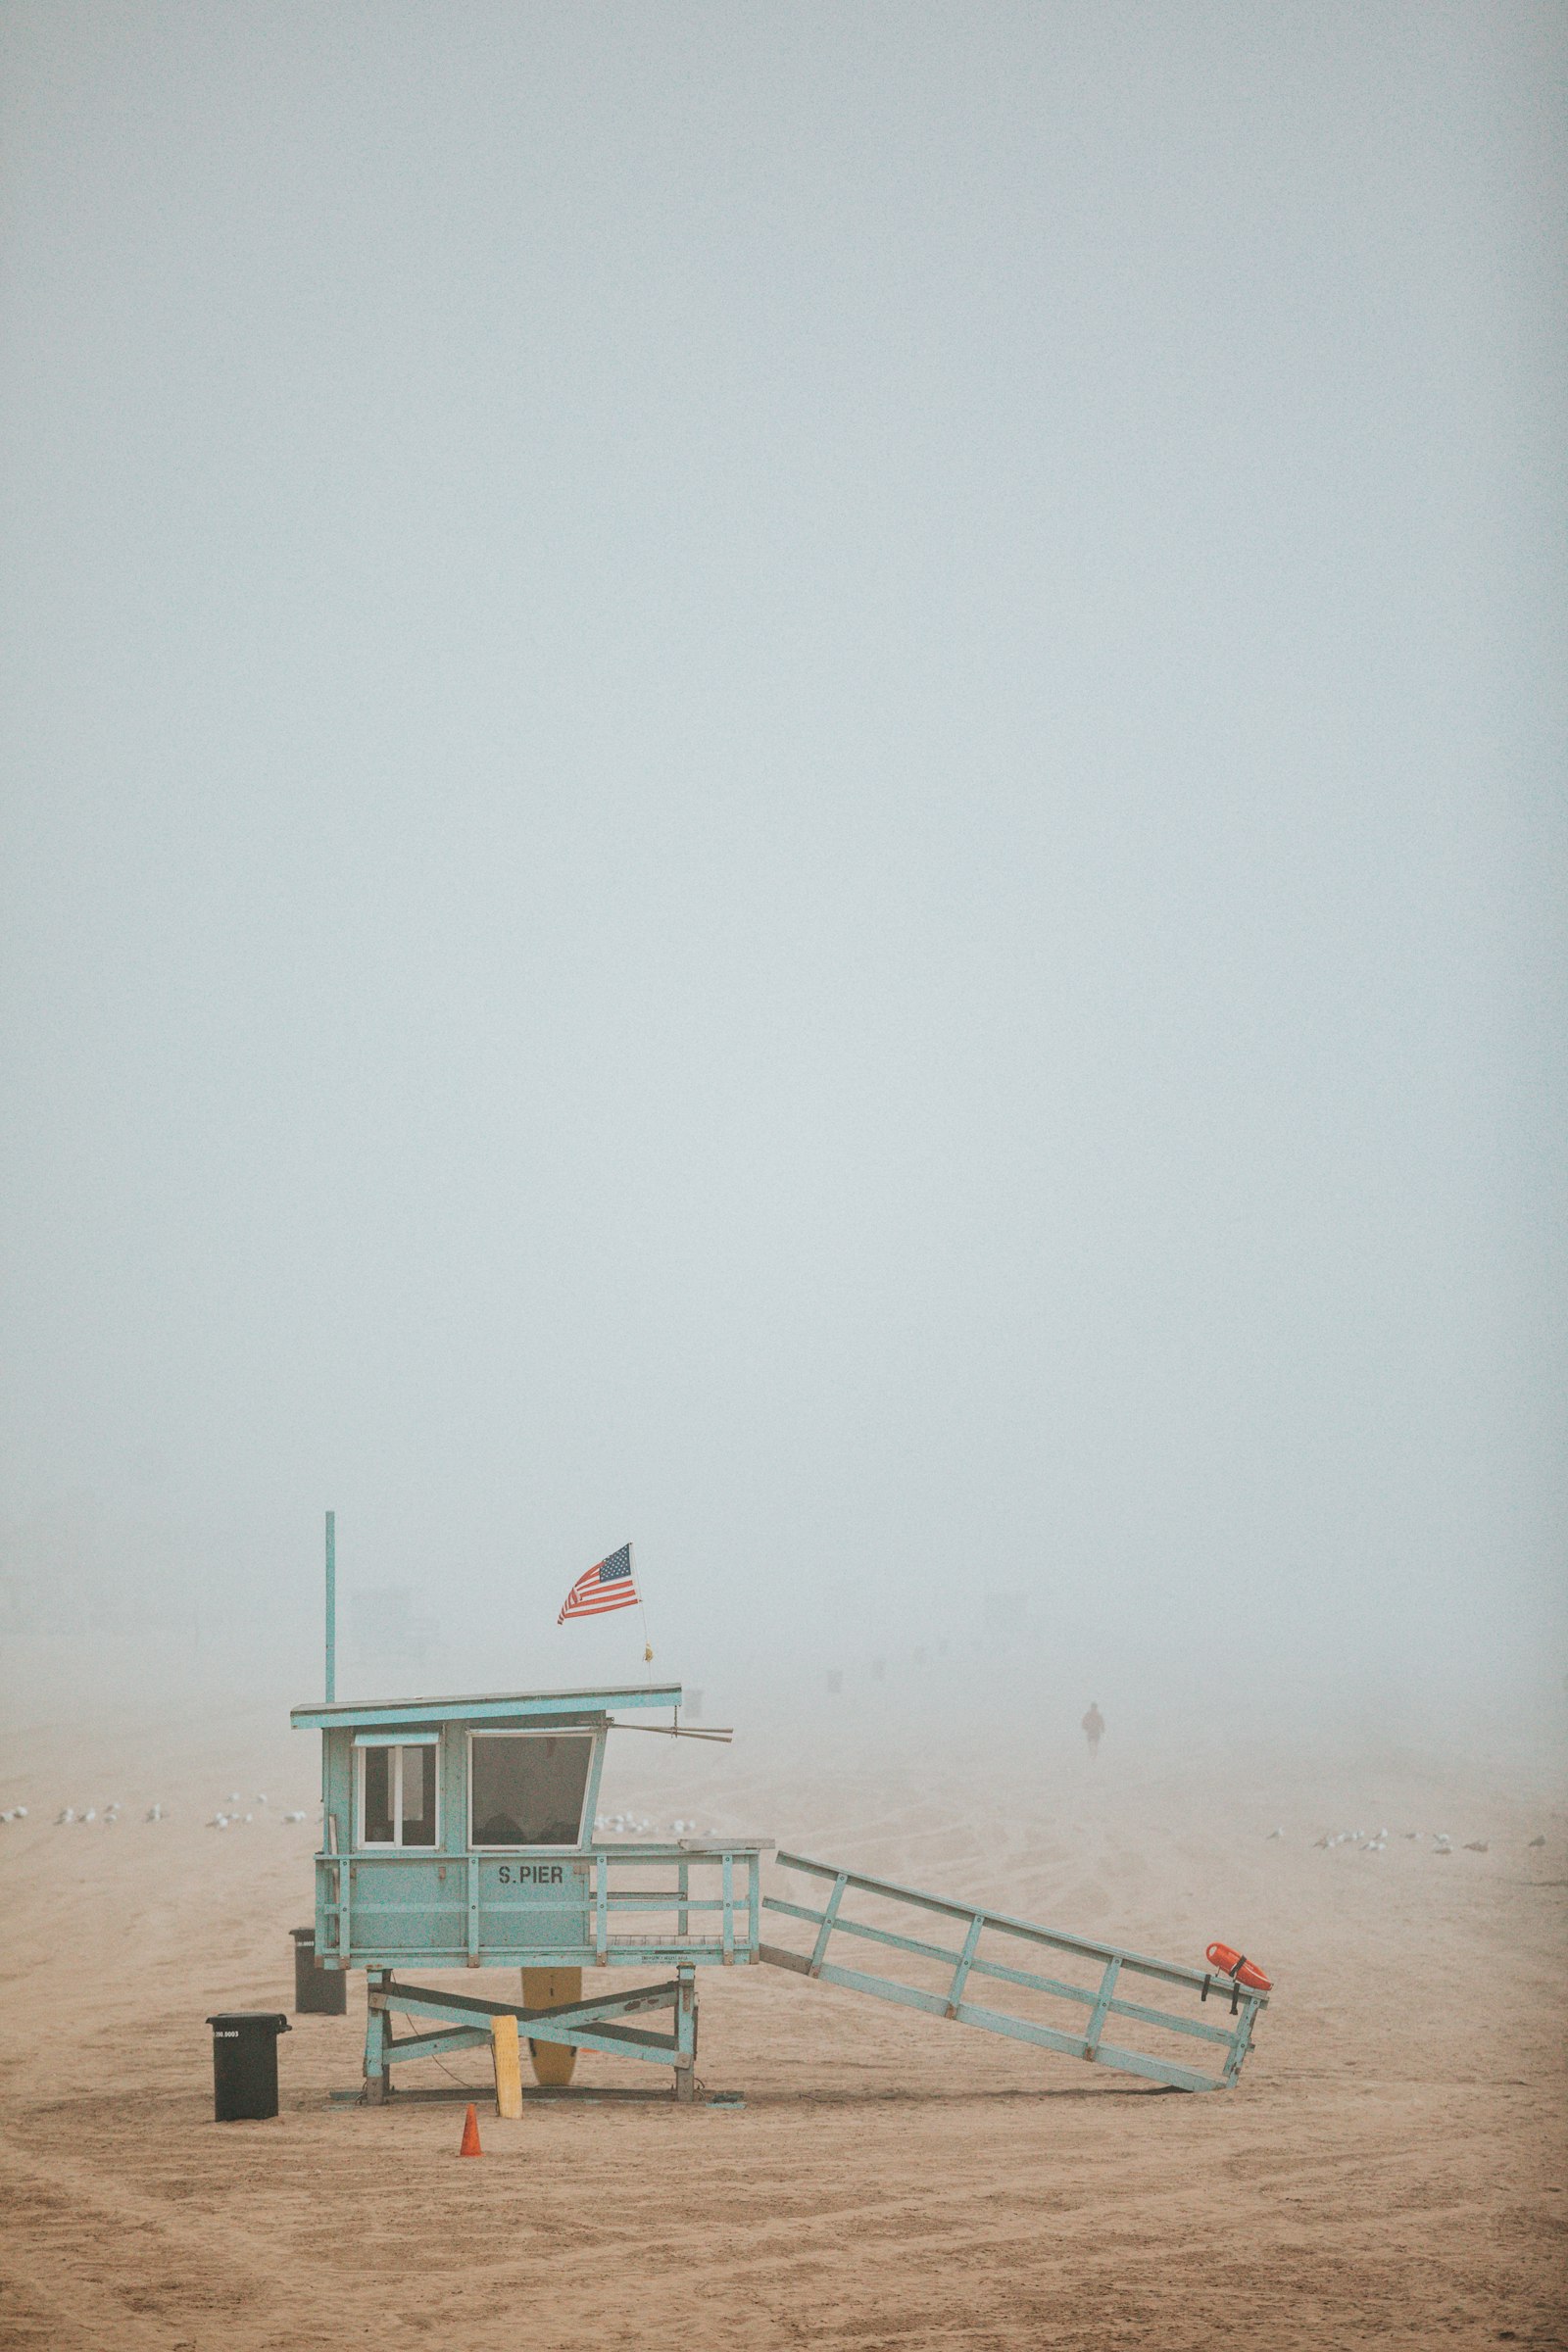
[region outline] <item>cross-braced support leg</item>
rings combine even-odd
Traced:
[[[368,1998],[370,1991],[387,1986],[391,1981],[391,1971],[373,1969],[368,1972],[368,2012],[364,2071],[366,2087],[365,2096],[368,2104],[378,2105],[385,2102],[391,2086],[387,2058],[388,2021],[385,2010]]]

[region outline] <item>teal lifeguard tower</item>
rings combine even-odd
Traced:
[[[373,2104],[386,2098],[392,2066],[490,2042],[503,2080],[514,2035],[526,2036],[540,2082],[564,2088],[582,2048],[672,2066],[676,2098],[692,2097],[697,2047],[697,1968],[758,1959],[762,1840],[684,1838],[667,1844],[595,1843],[592,1828],[608,1735],[624,1712],[667,1708],[679,1737],[679,1685],[648,1685],[386,1702],[326,1702],[293,1709],[293,1726],[322,1733],[323,1844],[317,1857],[316,1950],[319,1966],[368,1972],[366,2093]],[[519,1969],[524,1999],[516,2004],[408,1984],[402,1970]],[[582,1998],[582,1970],[614,1966],[672,1969],[666,1981]],[[429,2029],[394,2039],[388,2020],[394,2010]],[[668,2034],[624,2022],[668,2008]]]
[[[651,1844],[595,1838],[595,1811],[609,1736],[624,1718],[668,1710],[669,1723],[625,1726],[707,1740],[730,1735],[680,1723],[681,1686],[672,1682],[378,1702],[335,1699],[333,1527],[328,1515],[326,1699],[292,1709],[291,1724],[322,1735],[322,1845],[316,1858],[316,1955],[322,1968],[368,1972],[364,2097],[379,2105],[392,2092],[392,2068],[488,2044],[502,2113],[520,2113],[522,2042],[542,2089],[566,2096],[579,2049],[671,2068],[676,2101],[696,2096],[699,1969],[762,1964],[1176,2088],[1202,2091],[1235,2083],[1266,1995],[1218,1973],[1165,1961],[793,1853],[777,1853],[777,1867],[826,1888],[819,1905],[761,1890],[765,1838],[682,1837]],[[411,1983],[403,1971],[518,1970],[520,2001]],[[831,1954],[835,1936],[900,1955],[898,1977],[845,1965]],[[585,1971],[662,1970],[655,1982],[584,1993]],[[761,1940],[762,1911],[808,1930],[799,1947]],[[983,1981],[1011,1989],[1007,2009],[974,1998]],[[1161,2006],[1127,1997],[1138,1983],[1158,1988]],[[1018,1965],[1048,1952],[1058,1974]],[[665,2010],[667,2032],[641,2022]],[[393,2036],[394,2014],[416,2029]]]

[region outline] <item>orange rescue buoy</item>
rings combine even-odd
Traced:
[[[1239,1984],[1250,1989],[1266,1992],[1272,1989],[1272,1983],[1256,1965],[1229,1946],[1215,1941],[1207,1947],[1205,1956],[1211,1965],[1234,1979]]]

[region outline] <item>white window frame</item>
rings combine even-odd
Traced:
[[[587,1808],[594,1791],[593,1747],[598,1732],[576,1725],[560,1728],[495,1729],[469,1730],[466,1781],[468,1849],[481,1854],[523,1853],[558,1854],[581,1848]],[[474,1836],[475,1825],[472,1790],[474,1747],[479,1740],[506,1740],[575,1739],[586,1742],[590,1751],[575,1838],[570,1842],[541,1845],[478,1843]]]
[[[438,1734],[405,1734],[377,1733],[357,1734],[355,1740],[355,1807],[356,1850],[376,1853],[401,1851],[429,1855],[439,1850],[441,1834],[441,1779]],[[430,1747],[438,1749],[434,1785],[435,1818],[431,1841],[406,1846],[403,1837],[403,1751],[407,1747]],[[391,1808],[394,1837],[389,1840],[368,1840],[365,1812],[366,1751],[373,1747],[393,1749]]]

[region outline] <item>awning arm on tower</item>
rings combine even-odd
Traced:
[[[699,1728],[677,1725],[667,1727],[624,1722],[612,1718],[607,1728],[652,1734],[656,1736],[713,1740],[728,1744],[734,1738],[733,1728],[711,1727]]]

